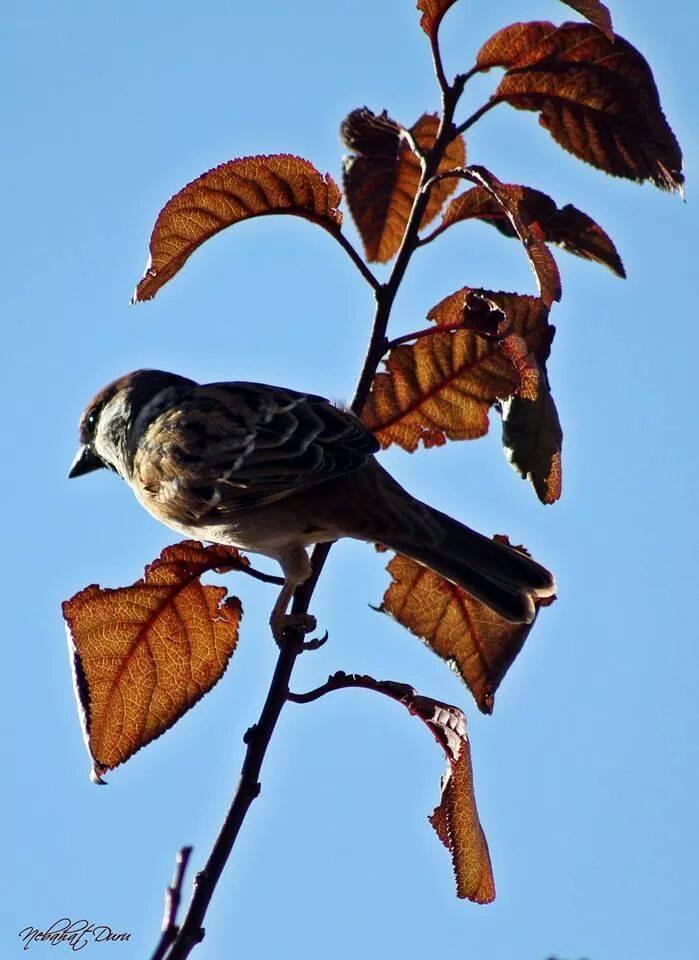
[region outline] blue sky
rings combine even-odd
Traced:
[[[545,509],[504,462],[496,426],[486,440],[410,455],[390,450],[383,461],[411,491],[486,532],[506,531],[557,572],[561,598],[541,619],[498,695],[493,718],[481,717],[457,678],[413,637],[369,609],[386,587],[385,560],[360,543],[336,548],[313,608],[332,639],[298,665],[295,687],[306,690],[340,668],[413,683],[423,692],[464,706],[469,719],[478,801],[495,868],[498,900],[486,908],[455,900],[449,860],[425,820],[437,797],[443,760],[428,734],[394,704],[358,690],[285,710],[263,773],[263,786],[212,906],[198,960],[239,954],[255,958],[425,956],[490,959],[691,960],[696,956],[697,768],[696,485],[695,212],[697,37],[699,14],[691,0],[675,0],[670,18],[650,0],[611,4],[617,28],[652,60],[668,117],[685,149],[689,202],[605,176],[557,149],[532,115],[498,108],[469,137],[469,156],[507,181],[528,183],[590,213],[614,236],[630,276],[624,283],[603,269],[560,253],[565,299],[552,315],[558,331],[549,372],[566,434],[564,500]],[[259,711],[276,655],[265,625],[272,599],[269,587],[231,581],[246,609],[240,647],[222,683],[174,729],[110,776],[106,789],[91,786],[71,688],[59,602],[88,583],[129,584],[174,536],[142,512],[118,478],[97,474],[70,485],[65,479],[81,407],[106,380],[142,365],[171,369],[200,380],[243,379],[278,382],[341,399],[350,397],[368,334],[372,298],[350,263],[325,232],[294,218],[250,222],[215,239],[150,304],[129,308],[129,295],[142,270],[152,221],[169,195],[201,172],[236,155],[295,152],[340,178],[339,121],[363,104],[409,123],[439,102],[412,0],[228,4],[43,4],[11,1],[5,5],[1,58],[4,140],[3,285],[4,527],[2,570],[4,656],[2,813],[5,892],[0,905],[2,956],[23,956],[17,931],[70,915],[132,932],[131,944],[110,947],[121,959],[147,956],[157,936],[163,894],[179,845],[192,842],[200,866],[225,811],[242,759],[241,735]],[[484,225],[458,227],[416,256],[395,308],[393,332],[415,330],[432,304],[464,284],[532,292],[532,277],[520,249]],[[444,22],[444,51],[450,73],[469,67],[481,40],[513,19],[568,19],[569,9],[554,0],[461,1]],[[475,109],[492,87],[493,78],[475,82],[465,106]]]

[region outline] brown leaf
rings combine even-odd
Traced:
[[[507,69],[514,66],[521,57],[530,52],[538,46],[540,42],[555,32],[557,28],[554,24],[548,21],[535,21],[531,22],[520,22],[509,25],[498,31],[484,43],[478,52],[476,59],[476,66],[482,71],[486,71],[494,67],[502,67]]]
[[[457,751],[450,750],[447,754],[449,765],[442,779],[440,802],[429,819],[437,834],[451,854],[457,887],[457,896],[480,904],[491,903],[495,898],[495,885],[487,842],[478,816],[473,783],[473,775],[469,741],[466,732],[465,718],[462,712],[453,707],[447,708],[443,706],[435,711],[435,717],[447,713],[446,730],[454,730],[456,737],[452,736],[451,741],[457,740]]]
[[[545,242],[545,235],[533,212],[529,208],[526,201],[525,188],[517,185],[501,183],[487,168],[473,165],[469,169],[470,176],[480,184],[500,207],[510,222],[514,231],[524,246],[536,279],[542,301],[548,307],[561,299],[561,280],[556,263]]]
[[[558,28],[548,22],[534,22],[527,24],[512,24],[493,36],[480,51],[476,62],[481,69],[503,65],[508,71],[494,94],[493,102],[507,102],[516,108],[540,112],[540,122],[561,146],[581,159],[611,174],[639,181],[650,180],[662,189],[679,190],[683,183],[681,149],[663,113],[651,68],[638,50],[620,36],[612,40],[591,24],[567,23]]]
[[[479,820],[475,799],[469,741],[466,731],[466,718],[461,710],[449,704],[420,695],[408,684],[385,680],[379,681],[370,676],[344,673],[340,671],[330,677],[326,684],[306,695],[290,695],[297,702],[308,702],[331,690],[349,688],[361,688],[380,693],[400,703],[414,716],[419,717],[431,732],[443,750],[448,762],[447,770],[442,779],[440,804],[429,818],[439,837],[451,853],[457,885],[457,896],[479,903],[490,903],[495,897],[495,888],[487,842]]]
[[[496,690],[524,644],[532,624],[512,624],[458,587],[427,568],[402,555],[396,555],[386,567],[393,580],[385,594],[380,609],[392,616],[412,633],[421,639],[456,671],[469,688],[480,710],[487,714],[492,713]],[[538,607],[543,602],[534,599]]]
[[[222,546],[205,547],[191,540],[164,549],[160,557],[146,568],[144,578],[129,587],[110,589],[90,585],[62,605],[66,622],[78,704],[86,743],[93,762],[93,779],[100,781],[102,773],[129,759],[136,751],[166,731],[221,679],[237,643],[242,607],[237,597],[225,600],[226,588],[201,584],[199,578],[205,571],[243,569],[248,563],[235,549]]]
[[[420,25],[424,32],[429,36],[432,41],[436,40],[438,30],[444,15],[457,0],[417,0],[417,9],[422,13]]]
[[[370,262],[387,262],[394,257],[400,247],[421,179],[421,167],[419,159],[401,134],[401,127],[384,112],[378,116],[365,107],[349,113],[341,128],[341,140],[353,153],[344,160],[344,186],[349,207],[363,242],[367,258]],[[440,123],[435,115],[424,114],[409,131],[419,149],[426,153],[433,147]],[[445,201],[456,189],[456,179],[439,180],[432,188],[428,204],[420,226],[425,226],[438,215]],[[463,165],[466,159],[463,138],[458,137],[447,146],[440,168],[440,173]]]
[[[587,19],[606,35],[609,40],[613,41],[615,37],[610,12],[607,6],[599,0],[561,0],[575,10]]]
[[[168,201],[158,216],[150,240],[150,257],[143,277],[137,286],[132,302],[149,300],[177,273],[197,247],[228,226],[255,217],[271,214],[289,214],[299,216],[325,227],[331,233],[338,234],[342,221],[342,215],[337,208],[342,197],[339,189],[328,173],[324,176],[307,160],[288,154],[256,156],[232,160],[209,171],[187,185]]]
[[[512,360],[520,376],[520,386],[515,394],[502,402],[503,442],[507,457],[520,476],[530,481],[542,503],[549,504],[559,500],[562,490],[562,432],[556,407],[549,389],[545,363],[539,360],[531,353],[522,337],[512,334],[503,340],[501,348]]]
[[[559,209],[548,195],[532,188],[522,186],[513,188],[521,192],[521,203],[528,221],[537,223],[543,232],[543,238],[546,242],[555,244],[580,257],[606,265],[619,277],[626,277],[623,263],[611,239],[601,227],[586,214],[570,204]],[[517,237],[516,231],[503,208],[485,188],[476,186],[455,198],[450,202],[443,215],[441,230],[460,221],[476,218],[493,225],[505,236]]]
[[[464,287],[438,304],[427,316],[439,326],[433,333],[419,338],[415,344],[394,347],[385,361],[386,371],[376,374],[363,414],[363,423],[374,431],[384,449],[394,443],[413,453],[421,441],[425,447],[445,444],[446,440],[474,439],[488,431],[488,411],[495,401],[513,395],[519,384],[519,378],[511,361],[501,352],[497,338],[481,336],[483,297],[505,312],[509,329],[522,335],[531,350],[547,351],[554,329],[548,325],[547,312],[538,298],[474,290]],[[440,332],[439,327],[450,327],[459,324],[474,327]]]

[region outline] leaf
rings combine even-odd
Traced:
[[[522,335],[530,350],[546,356],[554,330],[548,323],[548,312],[538,298],[476,290],[464,287],[435,306],[427,316],[438,325],[434,333],[421,337],[415,344],[396,346],[385,360],[386,372],[377,373],[363,413],[363,423],[374,432],[384,449],[394,443],[413,453],[421,441],[425,447],[445,444],[446,440],[462,440],[480,437],[488,431],[488,411],[495,402],[512,395],[519,386],[519,377],[511,361],[500,349],[497,338],[480,336],[483,299],[505,312],[509,331]],[[465,325],[474,329],[439,330],[457,325]]]
[[[423,30],[430,38],[433,43],[436,39],[437,35],[442,20],[444,16],[456,0],[418,0],[417,5],[417,9],[422,13],[420,25]]]
[[[470,745],[466,731],[466,719],[463,713],[455,707],[431,701],[434,706],[433,718],[425,721],[435,729],[437,738],[444,747],[448,762],[447,770],[442,779],[440,802],[429,819],[437,834],[451,854],[457,887],[457,896],[482,904],[489,903],[495,899],[495,887],[487,841],[479,820],[474,791]]]
[[[506,102],[517,109],[539,111],[541,124],[562,147],[579,158],[611,174],[640,182],[650,180],[661,189],[680,190],[683,183],[681,149],[663,113],[651,68],[638,50],[620,36],[611,40],[591,24],[567,23],[558,28],[546,21],[509,25],[489,39],[478,54],[477,65],[483,70],[502,65],[507,71],[492,99],[491,103]]]
[[[501,208],[524,247],[535,275],[543,303],[548,307],[561,299],[561,282],[556,263],[545,242],[545,234],[526,202],[526,196],[521,186],[502,183],[486,168],[472,165],[469,169],[470,178],[478,182]]]
[[[479,903],[488,903],[495,899],[495,888],[487,842],[478,815],[475,799],[469,741],[466,731],[466,718],[461,710],[449,704],[420,695],[408,684],[385,680],[380,681],[366,675],[349,674],[339,671],[328,679],[327,683],[305,695],[290,694],[290,698],[296,702],[308,702],[332,690],[348,688],[360,688],[378,692],[402,704],[410,713],[423,721],[444,751],[448,764],[446,772],[442,779],[440,804],[429,818],[439,837],[451,853],[457,885],[457,896]]]
[[[178,272],[197,247],[228,226],[256,217],[272,214],[288,214],[299,216],[318,224],[334,234],[339,232],[343,217],[337,208],[342,194],[330,175],[323,176],[310,162],[287,153],[268,156],[255,156],[232,160],[209,171],[187,185],[168,201],[158,216],[150,240],[150,257],[143,277],[136,287],[132,303],[153,298],[160,288]]]
[[[520,376],[520,386],[516,393],[502,403],[503,443],[508,459],[522,478],[530,480],[541,502],[549,504],[559,500],[562,490],[562,432],[556,407],[550,392],[545,364],[530,353],[524,339],[513,333],[502,341],[501,348],[512,360]]]
[[[526,212],[527,219],[538,224],[546,242],[555,244],[572,254],[607,266],[618,276],[624,278],[626,274],[623,264],[612,240],[594,220],[571,204],[559,208],[547,194],[529,187],[513,186],[513,190],[521,191],[521,206]],[[507,237],[517,237],[517,233],[504,209],[484,187],[476,186],[453,199],[444,212],[440,230],[461,221],[475,218],[491,224]]]
[[[533,624],[512,624],[457,586],[425,567],[402,555],[395,555],[386,568],[393,579],[383,598],[380,610],[390,615],[426,644],[456,671],[469,688],[480,711],[489,715],[493,711],[495,692],[524,644]],[[534,598],[537,608],[549,602]]]
[[[599,0],[561,0],[575,10],[587,19],[606,35],[611,42],[615,39],[610,11],[606,5]]]
[[[402,128],[384,112],[377,116],[365,106],[350,113],[341,126],[341,140],[353,153],[344,160],[344,187],[349,207],[363,242],[367,258],[371,262],[387,262],[394,257],[400,247],[421,179],[420,160],[401,133]],[[434,146],[440,122],[435,115],[424,114],[410,130],[410,134],[421,151],[427,152]],[[421,226],[425,226],[438,215],[445,201],[456,190],[456,180],[439,180],[433,185]],[[462,137],[457,137],[447,147],[438,171],[443,172],[465,164],[465,147]]]
[[[167,730],[219,681],[237,644],[242,608],[238,598],[225,599],[226,588],[200,584],[199,577],[206,571],[222,572],[245,568],[247,561],[235,549],[222,546],[205,547],[192,540],[165,548],[160,557],[146,568],[144,578],[129,587],[110,589],[90,585],[63,604],[76,691],[84,736],[93,764],[93,779],[100,783],[102,774],[130,758],[135,752]]]

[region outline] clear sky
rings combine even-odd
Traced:
[[[502,180],[527,183],[586,210],[612,234],[626,263],[629,280],[560,253],[565,299],[552,315],[558,329],[550,372],[566,435],[564,498],[546,509],[504,462],[496,425],[488,439],[415,454],[391,451],[382,460],[411,491],[486,532],[506,532],[557,571],[561,599],[544,614],[498,694],[494,717],[481,717],[458,679],[411,635],[370,609],[386,588],[385,560],[363,545],[344,543],[334,551],[313,607],[331,642],[300,662],[294,686],[306,690],[338,668],[411,682],[423,692],[464,706],[469,719],[479,810],[490,844],[498,890],[496,904],[481,908],[455,899],[449,859],[425,819],[436,801],[443,760],[429,735],[394,704],[362,691],[341,692],[312,705],[286,708],[263,772],[263,786],[213,904],[197,959],[322,957],[488,959],[693,960],[697,955],[697,585],[696,303],[697,9],[694,0],[663,6],[649,0],[609,0],[619,32],[635,42],[653,63],[667,114],[686,151],[689,202],[605,176],[557,149],[532,115],[501,108],[488,115],[468,140],[470,160],[488,165]],[[371,296],[347,258],[323,231],[295,218],[264,219],[235,228],[204,247],[152,303],[130,308],[128,297],[143,268],[152,221],[169,196],[197,174],[236,155],[295,152],[340,178],[339,122],[353,107],[367,105],[409,123],[439,102],[413,0],[356,0],[236,3],[40,3],[7,1],[2,34],[3,168],[3,270],[4,549],[2,560],[4,684],[0,954],[23,957],[17,931],[70,915],[132,933],[130,945],[94,946],[85,954],[143,960],[157,938],[163,894],[179,845],[192,842],[200,866],[224,813],[243,758],[242,733],[258,713],[276,653],[265,625],[273,589],[248,581],[229,584],[246,605],[241,644],[224,679],[192,713],[98,787],[91,786],[71,688],[60,602],[88,583],[129,584],[174,536],[142,512],[120,480],[104,473],[67,483],[79,410],[106,380],[142,365],[171,369],[200,380],[257,379],[345,399],[351,395],[370,325]],[[487,226],[460,226],[416,257],[394,313],[395,334],[417,328],[433,303],[464,284],[532,292],[532,279],[522,251]],[[570,11],[555,0],[460,1],[443,25],[449,72],[468,68],[482,39],[516,19],[568,19]],[[467,105],[478,106],[493,79],[475,83]]]

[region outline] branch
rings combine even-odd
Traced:
[[[193,893],[183,923],[161,960],[185,960],[204,936],[203,924],[208,907],[250,805],[260,792],[260,772],[276,723],[289,695],[289,682],[297,658],[306,648],[301,629],[289,628],[286,632],[265,702],[257,724],[250,728],[245,737],[247,747],[239,781],[223,824],[204,868],[195,878]],[[351,403],[351,411],[360,416],[387,343],[386,333],[393,303],[409,262],[418,245],[419,229],[429,198],[429,186],[438,169],[446,147],[454,136],[453,116],[463,85],[457,81],[446,90],[444,108],[434,146],[424,158],[421,180],[406,227],[405,233],[388,282],[381,285],[366,266],[352,246],[340,233],[337,238],[375,292],[376,306],[367,352]],[[307,614],[315,587],[332,545],[324,542],[315,546],[311,558],[311,577],[295,590],[291,614]]]
[[[379,289],[381,284],[367,265],[361,256],[346,236],[338,231],[337,233],[333,233],[333,235],[346,252],[361,274],[367,282],[375,291]]]
[[[455,129],[457,134],[462,134],[472,126],[486,113],[502,101],[491,97],[491,99],[484,104],[477,110],[465,121]],[[476,73],[475,68],[463,77],[466,78]]]
[[[169,948],[177,936],[179,929],[176,924],[181,898],[181,893],[184,877],[192,851],[192,846],[187,846],[180,849],[177,855],[175,871],[172,883],[166,890],[164,912],[162,924],[162,933],[161,938],[150,960],[163,960]]]

